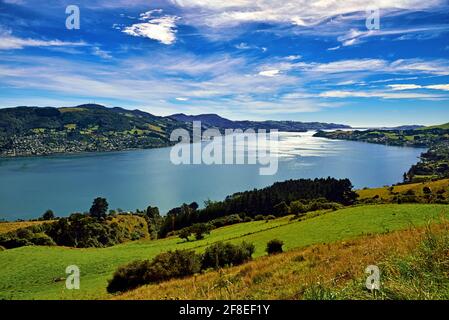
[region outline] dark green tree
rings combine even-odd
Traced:
[[[196,240],[200,240],[203,239],[206,234],[210,234],[210,227],[208,224],[204,223],[200,223],[192,225],[191,230],[194,233],[195,237]]]
[[[290,209],[286,203],[284,202],[286,201],[282,201],[282,202],[278,204],[273,207],[274,214],[278,217],[285,216],[289,214]]]
[[[187,241],[189,241],[189,237],[190,237],[192,232],[191,232],[190,228],[185,228],[181,230],[180,230],[179,234],[179,238],[183,239]]]
[[[55,216],[53,211],[49,209],[49,210],[46,211],[42,216],[42,220],[52,220],[56,217]]]
[[[104,198],[99,197],[95,199],[94,200],[89,212],[91,216],[95,218],[105,218],[109,206],[107,200]]]

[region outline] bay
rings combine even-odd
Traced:
[[[349,178],[356,188],[371,187],[378,187],[400,182],[403,174],[417,161],[419,156],[426,149],[396,147],[349,141],[332,140],[312,137],[313,132],[305,133],[280,133],[280,141],[276,152],[279,157],[279,167],[277,173],[271,176],[259,176],[260,165],[174,165],[170,160],[170,148],[125,151],[121,152],[81,154],[26,158],[0,159],[0,219],[11,220],[37,218],[47,209],[51,209],[59,216],[66,216],[73,212],[83,212],[88,210],[94,198],[100,196],[107,198],[111,208],[127,210],[143,209],[150,205],[159,207],[162,213],[185,202],[189,203],[195,201],[202,205],[205,199],[220,200],[233,193],[268,186],[275,182],[291,179],[324,177]]]

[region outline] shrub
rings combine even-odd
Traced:
[[[124,266],[119,267],[108,284],[107,291],[110,293],[121,292],[132,289],[145,284],[154,283],[176,278],[180,278],[192,275],[200,271],[201,263],[200,256],[193,251],[183,250],[171,251],[157,255],[151,262],[148,260],[132,262]]]
[[[142,261],[135,261],[128,264],[124,266],[120,266],[114,274],[112,279],[108,281],[107,291],[110,293],[121,292],[128,290],[133,289],[141,285],[149,283],[148,272],[150,265],[150,261],[146,260]]]
[[[260,215],[256,215],[254,219],[256,221],[260,221],[264,220],[264,216],[259,214]]]
[[[282,248],[284,244],[283,241],[282,241],[278,239],[272,239],[274,240],[270,240],[267,244],[266,251],[269,255],[280,253],[284,252]]]
[[[304,215],[308,210],[307,206],[300,201],[293,201],[290,205],[290,213],[299,216]]]
[[[276,216],[272,215],[269,215],[265,217],[265,220],[272,220],[276,219]]]
[[[213,268],[217,269],[221,267],[236,265],[241,264],[251,259],[255,249],[254,245],[247,243],[243,242],[239,245],[235,245],[228,243],[219,242],[209,247],[208,247],[203,255],[202,262],[202,268],[204,269]]]
[[[0,246],[0,252],[6,250],[6,248],[2,246]]]
[[[195,237],[196,240],[200,240],[204,238],[205,235],[210,233],[210,227],[208,224],[202,223],[197,223],[199,224],[195,224],[190,227],[191,232],[194,233]]]
[[[184,240],[189,241],[189,237],[190,237],[192,232],[191,232],[190,228],[185,228],[181,230],[180,230],[178,234],[179,238],[184,239]]]
[[[427,195],[432,193],[432,190],[427,186],[426,185],[423,189],[423,193]]]
[[[34,234],[33,238],[30,239],[30,240],[34,245],[45,246],[52,246],[56,245],[52,238],[51,238],[47,235],[44,233],[36,233],[38,234]]]
[[[231,225],[235,224],[240,223],[243,221],[240,215],[234,214],[232,215],[226,216],[221,218],[215,219],[209,222],[209,224],[216,228],[222,227],[224,226]]]
[[[201,257],[193,251],[185,250],[177,250],[172,252],[161,253],[153,259],[150,270],[151,276],[150,278],[151,282],[158,282],[167,280],[173,278],[179,278],[191,275],[200,271],[201,263]]]
[[[289,214],[290,210],[289,206],[284,201],[274,206],[273,208],[275,215],[279,217],[284,216]]]
[[[247,216],[246,216],[243,221],[244,222],[252,222],[253,220],[251,217]]]

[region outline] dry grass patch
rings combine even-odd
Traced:
[[[21,228],[24,228],[36,225],[39,225],[50,221],[24,221],[22,222],[1,222],[0,225],[0,234],[6,233],[17,230]]]
[[[338,298],[331,293],[327,297],[321,288],[331,288],[337,291],[345,291],[348,284],[366,276],[364,272],[368,265],[378,265],[392,257],[404,257],[414,250],[422,240],[426,228],[419,228],[372,236],[367,236],[354,240],[341,242],[332,244],[318,245],[273,256],[268,256],[257,259],[242,266],[225,269],[215,272],[209,272],[185,279],[169,281],[161,284],[145,286],[116,297],[116,299],[241,299],[317,299],[322,298],[327,299]],[[447,232],[448,223],[433,226],[434,230]]]

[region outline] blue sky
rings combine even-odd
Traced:
[[[439,0],[378,0],[372,1],[350,0],[258,0],[153,0],[119,0],[63,1],[0,0],[0,108],[22,105],[45,106],[70,106],[91,102],[147,111],[159,116],[181,112],[189,114],[216,113],[232,119],[320,121],[344,123],[358,126],[369,125],[432,124],[449,122],[449,2]],[[66,29],[67,5],[77,5],[80,10],[80,30]],[[379,9],[380,22],[379,29],[367,29],[367,9]]]

